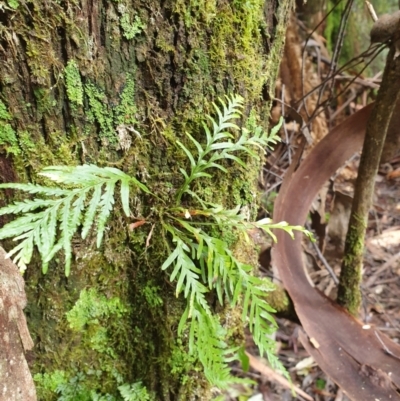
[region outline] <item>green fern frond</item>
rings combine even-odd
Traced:
[[[240,108],[243,108],[243,98],[237,94],[230,97],[226,97],[227,105],[220,99],[222,110],[214,103],[213,104],[218,116],[218,123],[211,116],[207,116],[212,124],[213,131],[212,133],[207,125],[203,124],[204,130],[206,134],[206,143],[204,147],[188,133],[186,134],[191,142],[195,145],[198,154],[196,160],[189,149],[181,142],[177,141],[178,145],[184,150],[190,161],[191,171],[184,174],[181,169],[185,179],[184,183],[177,194],[177,204],[179,204],[182,196],[189,188],[192,181],[201,177],[209,177],[205,170],[214,167],[226,171],[224,167],[215,161],[225,158],[237,158],[229,154],[229,150],[233,151],[240,149],[235,149],[235,143],[230,141],[224,142],[217,142],[224,139],[233,139],[233,135],[224,130],[229,129],[237,130],[240,128],[235,124],[230,121],[237,118],[241,115]],[[211,156],[208,161],[206,158],[211,152]],[[215,150],[222,150],[219,153]]]
[[[0,209],[0,215],[9,214],[24,214],[0,229],[0,239],[11,238],[21,242],[7,254],[14,257],[14,261],[23,272],[31,259],[33,250],[36,245],[42,260],[42,269],[45,274],[48,268],[48,263],[58,251],[63,250],[65,255],[65,274],[69,276],[72,257],[72,238],[82,225],[82,238],[86,238],[91,228],[95,225],[97,233],[97,247],[101,245],[107,221],[113,208],[115,188],[118,182],[121,187],[120,195],[124,213],[129,216],[129,200],[130,186],[132,185],[147,193],[151,193],[147,187],[134,178],[117,169],[108,167],[102,168],[91,165],[85,165],[74,167],[59,166],[45,168],[41,174],[57,183],[70,187],[70,189],[45,187],[31,184],[1,184],[0,188],[11,188],[34,194],[40,194],[48,199],[36,199],[17,202]]]
[[[240,262],[229,249],[227,243],[206,233],[205,227],[212,225],[217,227],[230,226],[246,235],[246,230],[255,226],[263,230],[275,239],[272,229],[283,229],[293,237],[296,230],[310,235],[303,227],[271,222],[265,219],[255,223],[248,223],[240,212],[240,205],[230,210],[203,200],[191,188],[193,181],[203,177],[211,177],[210,170],[214,168],[227,172],[221,160],[229,159],[245,167],[245,157],[258,158],[257,148],[263,149],[278,140],[279,123],[268,135],[261,127],[243,128],[238,135],[239,127],[233,122],[240,117],[244,99],[236,95],[220,100],[220,105],[213,104],[217,118],[207,116],[208,124],[203,123],[205,140],[199,142],[190,133],[186,133],[188,146],[177,140],[178,145],[188,157],[189,169],[179,168],[184,182],[177,192],[175,207],[163,212],[161,222],[164,233],[168,233],[167,247],[172,242],[174,248],[162,265],[162,270],[170,269],[170,280],[176,282],[176,296],[182,295],[187,301],[187,306],[179,322],[178,334],[188,331],[190,353],[196,355],[204,367],[205,375],[212,384],[222,388],[237,380],[231,376],[228,362],[239,355],[238,349],[231,349],[225,339],[227,335],[218,318],[212,311],[207,299],[209,292],[214,290],[221,304],[228,302],[232,308],[243,306],[242,321],[248,325],[261,354],[266,353],[273,367],[283,368],[273,351],[274,344],[268,335],[276,328],[272,309],[264,299],[265,293],[274,289],[273,284],[263,278],[254,277],[251,266]],[[15,203],[0,209],[0,215],[9,214],[22,215],[0,229],[0,239],[13,238],[20,243],[8,253],[23,271],[31,259],[33,250],[36,246],[43,261],[43,272],[47,271],[50,260],[61,250],[65,255],[65,273],[69,276],[72,257],[72,238],[80,228],[82,238],[86,238],[93,227],[96,229],[96,245],[101,245],[108,220],[115,204],[115,193],[118,186],[123,212],[129,217],[130,190],[131,186],[155,197],[143,183],[115,168],[110,167],[102,168],[92,165],[73,167],[46,167],[41,174],[63,187],[48,187],[29,184],[1,184],[0,188],[12,188],[42,197]],[[125,400],[147,399],[141,383],[119,387],[121,394]],[[179,204],[184,193],[194,198],[203,210],[187,210]],[[202,216],[199,220],[186,220],[180,217]]]
[[[173,265],[174,269],[170,276],[171,281],[174,281],[177,277],[176,294],[177,297],[183,290],[185,298],[189,298],[189,305],[188,316],[190,319],[194,306],[195,302],[200,305],[207,313],[211,315],[210,308],[205,298],[205,293],[209,291],[199,280],[201,271],[194,263],[192,251],[193,251],[181,237],[176,229],[169,225],[164,223],[164,228],[172,234],[173,240],[176,244],[176,248],[165,261],[161,267],[162,270],[166,270],[169,266]],[[189,244],[192,244],[189,239]]]
[[[172,236],[176,247],[162,266],[164,270],[173,265],[173,271],[169,279],[176,282],[176,294],[183,292],[185,297],[189,299],[188,306],[180,321],[178,332],[182,331],[189,319],[189,350],[196,350],[198,356],[204,367],[207,377],[212,383],[220,387],[232,380],[221,344],[212,347],[211,344],[218,339],[214,317],[210,312],[204,296],[208,292],[215,290],[221,305],[227,299],[233,309],[240,301],[243,307],[242,317],[244,324],[248,326],[261,355],[266,353],[272,366],[282,371],[288,377],[284,368],[274,353],[274,342],[269,336],[278,328],[272,315],[275,312],[265,300],[265,294],[276,288],[269,280],[252,275],[252,266],[243,263],[236,259],[223,240],[210,236],[200,227],[196,227],[193,221],[189,222],[178,218],[173,218],[177,226],[169,225],[164,222],[164,227]],[[292,235],[294,230],[302,231],[309,235],[301,226],[289,226],[286,222],[274,224],[269,220],[264,220],[251,224],[247,223],[239,213],[239,207],[232,210],[225,210],[216,204],[209,209],[192,211],[193,214],[214,217],[218,226],[228,223],[241,230],[245,230],[254,225],[268,232],[276,228],[283,229]],[[206,337],[211,355],[201,348],[201,341]],[[179,208],[174,211],[184,214],[185,209]]]
[[[223,389],[228,387],[228,385],[235,381],[232,376],[230,368],[225,357],[225,352],[228,346],[224,340],[227,335],[226,331],[222,327],[215,316],[211,316],[207,314],[200,308],[194,308],[193,317],[191,323],[191,332],[195,338],[195,342],[196,352],[204,368],[204,373],[208,380],[216,386]],[[188,342],[194,348],[194,340]]]
[[[136,382],[138,383],[130,384],[124,384],[118,387],[118,389],[124,401],[150,401],[155,399],[148,393],[148,392],[146,388],[142,383],[143,382]]]
[[[253,151],[253,147],[264,149],[272,143],[276,143],[279,137],[277,135],[283,120],[281,119],[278,125],[274,127],[270,135],[260,127],[251,132],[247,129],[243,129],[236,143],[232,134],[225,130],[238,131],[239,127],[231,121],[240,117],[244,99],[238,95],[234,95],[226,98],[227,103],[220,99],[221,106],[219,108],[214,102],[213,105],[218,117],[217,121],[210,116],[207,116],[211,123],[212,127],[212,133],[207,124],[203,124],[204,131],[206,135],[206,143],[203,147],[191,134],[185,133],[189,139],[194,145],[197,151],[197,159],[192,153],[182,142],[177,141],[178,146],[180,146],[187,156],[190,162],[190,173],[181,168],[180,170],[184,178],[184,183],[178,191],[176,198],[176,203],[179,204],[184,193],[190,193],[190,184],[196,179],[203,177],[210,177],[210,174],[205,171],[211,168],[216,168],[227,173],[226,169],[218,160],[231,159],[243,167],[246,167],[245,162],[238,156],[233,153],[238,152],[245,152],[254,158],[258,158],[257,153]]]
[[[194,304],[192,318],[188,324],[189,336],[188,346],[190,354],[197,356],[204,369],[204,373],[209,382],[221,389],[225,389],[230,385],[234,383],[249,383],[249,380],[239,378],[232,376],[229,364],[233,359],[237,359],[237,349],[229,349],[225,340],[228,336],[226,331],[221,325],[217,316],[206,313],[200,304]],[[178,334],[182,334],[183,329],[186,325],[189,307],[188,306],[181,320],[178,330]]]
[[[273,223],[271,219],[266,218],[253,223],[253,225],[261,229],[267,233],[276,243],[277,239],[275,235],[272,231],[274,229],[280,229],[284,231],[290,235],[293,240],[294,238],[294,232],[297,231],[303,233],[307,237],[313,242],[315,242],[315,239],[311,232],[302,226],[292,226],[285,222]]]
[[[275,311],[265,300],[265,294],[275,289],[274,284],[266,279],[261,278],[251,275],[251,267],[239,262],[237,265],[241,279],[240,282],[244,289],[242,319],[245,324],[247,322],[255,343],[259,349],[260,355],[266,353],[269,361],[272,367],[279,370],[290,380],[290,378],[286,370],[275,354],[275,342],[271,339],[271,335],[276,331],[277,325],[272,315]],[[236,304],[238,297],[236,293],[232,305]]]
[[[0,184],[0,189],[15,189],[23,191],[32,194],[41,194],[47,196],[60,196],[67,195],[70,191],[59,188],[46,187],[38,185],[32,184],[8,183],[6,184]],[[0,210],[5,210],[5,207]],[[14,213],[12,212],[6,212],[9,213]]]

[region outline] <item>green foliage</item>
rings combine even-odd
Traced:
[[[273,310],[265,300],[265,294],[275,288],[269,280],[255,276],[251,265],[242,262],[229,247],[228,243],[210,232],[216,233],[229,226],[246,239],[248,229],[256,227],[265,231],[276,241],[272,229],[284,229],[292,238],[294,229],[309,235],[301,226],[290,226],[286,223],[273,223],[268,219],[253,223],[247,221],[239,205],[231,210],[204,200],[195,192],[194,183],[205,177],[211,177],[210,171],[214,168],[227,172],[224,160],[228,159],[246,169],[246,157],[258,158],[257,148],[261,150],[278,140],[278,126],[268,135],[252,121],[251,130],[244,128],[240,131],[234,120],[240,116],[243,100],[240,96],[230,96],[219,107],[213,103],[218,119],[207,116],[212,126],[204,125],[206,140],[204,146],[190,134],[186,134],[195,152],[181,142],[177,142],[187,156],[191,170],[179,168],[184,180],[170,206],[164,204],[160,210],[160,221],[167,248],[174,243],[174,248],[162,265],[162,271],[171,268],[170,280],[176,283],[176,297],[182,295],[187,301],[187,306],[180,320],[178,332],[182,338],[188,338],[189,354],[199,359],[204,368],[205,375],[212,384],[222,388],[238,380],[230,375],[229,362],[234,359],[243,359],[241,347],[229,343],[229,334],[210,304],[210,297],[214,294],[221,305],[228,303],[230,310],[242,308],[241,318],[252,334],[261,354],[266,353],[272,365],[285,371],[274,353],[274,344],[268,335],[277,328],[272,316]],[[43,195],[47,199],[36,199],[19,202],[0,209],[0,215],[10,213],[23,215],[0,229],[0,239],[12,237],[17,240],[22,240],[9,254],[17,254],[15,260],[23,270],[30,261],[34,245],[38,248],[46,271],[49,262],[59,250],[64,249],[67,276],[70,270],[72,238],[80,226],[82,238],[86,238],[92,226],[96,226],[98,247],[101,243],[107,220],[113,208],[115,187],[119,182],[122,210],[129,217],[129,194],[131,185],[155,197],[145,185],[115,168],[102,168],[84,165],[76,167],[49,167],[42,172],[44,176],[64,186],[52,188],[26,184],[2,184],[0,188],[12,188]],[[97,325],[91,343],[93,349],[112,356],[107,348],[107,328],[97,323],[105,316],[120,315],[127,312],[117,299],[107,299],[92,290],[82,292],[79,300],[66,317],[74,330],[80,330],[85,326]],[[151,399],[138,383],[132,386],[122,386],[124,400]],[[150,304],[159,305],[163,301],[157,297],[157,288],[148,287],[143,293]],[[184,194],[195,200],[196,209],[185,208],[180,205]],[[68,393],[65,386],[63,394]]]
[[[0,100],[0,120],[11,120],[12,118],[12,117],[8,111],[7,112],[7,108],[4,103]]]
[[[120,299],[116,297],[108,299],[104,295],[100,294],[94,288],[81,291],[79,300],[75,304],[73,308],[66,314],[67,320],[72,330],[80,332],[84,329],[89,333],[88,340],[90,344],[90,348],[103,354],[106,354],[113,358],[117,357],[113,348],[109,346],[109,333],[110,321],[117,321],[129,312],[127,307],[121,303]]]
[[[73,376],[69,376],[63,371],[35,375],[34,379],[42,395],[48,392],[58,394],[58,400],[65,401],[123,401],[131,399],[141,399],[132,397],[143,395],[143,399],[152,400],[143,386],[139,383],[133,384],[124,383],[123,379],[114,368],[118,357],[110,343],[111,331],[116,329],[118,322],[130,311],[117,297],[109,298],[92,288],[87,290],[82,290],[79,298],[72,309],[65,314],[70,327],[74,331],[81,333],[81,341],[88,342],[89,348],[98,352],[97,357],[101,361],[100,368],[82,367],[83,371],[77,371]],[[115,379],[114,395],[100,393],[98,389],[94,389],[90,387],[94,376],[100,381],[105,371],[110,372]],[[116,396],[117,392],[117,385],[120,396]]]
[[[67,91],[68,99],[74,104],[82,106],[83,104],[83,87],[82,83],[81,78],[77,64],[74,60],[70,60],[65,68],[64,73],[65,80]]]
[[[198,356],[204,367],[207,378],[214,384],[222,388],[227,386],[232,380],[226,358],[226,345],[222,340],[224,331],[218,320],[213,314],[207,301],[207,293],[215,291],[221,305],[226,299],[233,309],[241,303],[243,308],[242,321],[247,324],[261,355],[266,352],[272,367],[285,370],[274,354],[274,342],[268,337],[277,329],[272,315],[274,311],[265,300],[265,293],[274,290],[274,286],[269,280],[257,277],[252,274],[253,267],[237,260],[223,240],[207,235],[203,229],[181,219],[175,219],[180,228],[164,223],[164,227],[171,235],[176,246],[162,266],[163,271],[173,265],[170,281],[177,281],[176,292],[177,297],[182,291],[189,303],[179,325],[179,333],[183,330],[187,321],[191,317],[189,333],[189,350]],[[293,230],[297,230],[311,236],[302,226],[289,226],[286,222],[274,224],[269,220],[265,219],[256,223],[248,224],[238,212],[238,208],[231,211],[215,208],[196,212],[203,215],[209,214],[218,224],[230,222],[235,228],[244,232],[248,229],[255,226],[262,229],[276,239],[271,230],[275,228],[282,229],[293,237]],[[233,354],[231,349],[227,354]]]
[[[121,16],[120,21],[120,25],[123,31],[123,35],[126,39],[130,40],[132,39],[137,35],[141,33],[146,27],[146,26],[142,21],[138,15],[135,15],[133,22],[131,22],[131,19],[129,13],[125,13]]]
[[[43,391],[43,389],[53,393],[57,393],[57,401],[155,401],[154,396],[150,394],[140,381],[133,384],[125,383],[118,385],[119,396],[115,396],[108,394],[100,394],[94,390],[89,389],[86,384],[87,375],[81,372],[77,372],[72,378],[67,378],[66,372],[58,370],[50,374],[46,373],[42,374],[36,374],[34,378],[37,388]],[[90,375],[96,374],[96,372],[90,371]],[[117,382],[121,382],[121,378],[117,378]]]
[[[133,125],[137,123],[136,115],[137,111],[137,108],[134,102],[135,90],[135,83],[133,78],[131,75],[127,75],[125,85],[122,92],[120,96],[120,103],[116,106],[115,111],[115,116],[116,124],[129,124]]]
[[[15,132],[11,125],[7,123],[5,125],[4,123],[0,121],[0,145],[4,145],[7,152],[8,153],[12,154],[17,155],[21,154],[21,150],[19,146],[18,140]]]
[[[262,355],[265,351],[272,365],[284,371],[283,367],[274,354],[274,342],[267,337],[277,328],[271,314],[275,311],[265,302],[265,293],[275,288],[269,280],[258,278],[252,274],[253,267],[238,260],[233,254],[224,240],[208,235],[204,229],[210,224],[214,224],[218,227],[231,226],[245,234],[248,229],[255,226],[264,230],[276,241],[272,229],[283,229],[293,237],[293,229],[308,233],[304,228],[299,226],[293,227],[284,222],[275,224],[266,219],[252,224],[248,223],[240,212],[240,205],[232,210],[226,210],[221,206],[205,202],[189,188],[193,181],[203,177],[210,177],[209,173],[204,171],[214,168],[226,171],[220,160],[230,159],[245,167],[245,161],[232,153],[239,151],[254,158],[259,157],[252,148],[256,147],[263,148],[278,140],[279,125],[273,129],[270,135],[264,133],[260,127],[254,127],[253,135],[247,130],[243,130],[237,141],[226,129],[236,130],[240,128],[231,121],[239,116],[243,100],[238,95],[227,99],[227,106],[222,102],[222,111],[214,104],[218,117],[218,122],[209,117],[213,128],[212,133],[204,123],[207,142],[204,147],[189,134],[186,135],[195,146],[197,157],[179,141],[178,144],[185,152],[190,162],[190,172],[180,168],[184,181],[176,196],[176,203],[180,204],[183,193],[190,194],[202,205],[203,209],[189,210],[177,207],[171,216],[172,224],[163,222],[164,229],[169,233],[176,246],[162,266],[163,270],[174,267],[169,279],[176,282],[176,296],[182,293],[189,303],[178,327],[181,333],[190,317],[189,330],[189,351],[198,356],[204,367],[205,374],[210,382],[222,388],[234,380],[230,374],[227,355],[235,354],[221,338],[225,337],[223,328],[217,318],[212,312],[207,300],[207,293],[215,291],[221,305],[226,299],[232,308],[243,302],[242,320],[249,328]],[[203,218],[202,222],[190,221],[199,216]],[[215,223],[204,222],[204,218],[211,218]],[[175,216],[184,215],[187,220]]]
[[[185,180],[176,197],[177,204],[180,204],[181,198],[184,193],[194,194],[189,189],[190,184],[196,179],[203,177],[211,177],[211,174],[204,172],[211,168],[217,168],[227,173],[226,168],[219,162],[220,160],[231,159],[246,168],[245,161],[232,153],[240,151],[247,153],[254,158],[258,157],[251,147],[257,146],[261,149],[278,140],[277,133],[281,124],[274,128],[270,135],[264,132],[261,127],[258,127],[252,132],[253,136],[249,136],[250,130],[243,129],[239,138],[237,141],[233,141],[234,136],[226,130],[229,129],[236,131],[240,129],[232,120],[239,117],[241,113],[239,109],[243,107],[243,98],[238,95],[227,98],[227,105],[220,99],[222,110],[214,103],[213,104],[218,116],[218,123],[210,116],[206,116],[212,122],[212,133],[207,125],[203,123],[204,130],[206,134],[206,143],[204,149],[200,143],[193,138],[191,134],[186,133],[191,142],[195,145],[198,154],[196,159],[189,149],[182,142],[177,141],[178,145],[184,150],[190,161],[191,170],[188,174],[185,169],[179,168]]]
[[[323,391],[325,388],[327,383],[325,382],[327,381],[321,378],[317,378],[316,381],[316,388],[321,391]]]
[[[109,141],[111,143],[116,143],[116,136],[114,127],[113,122],[113,115],[112,110],[108,107],[105,94],[102,90],[98,88],[92,83],[89,83],[84,86],[85,90],[85,94],[87,95],[90,107],[90,112],[100,127],[100,135],[101,139]]]
[[[56,391],[58,395],[57,401],[121,401],[125,401],[125,399],[108,394],[100,394],[93,390],[87,388],[85,381],[86,381],[86,375],[79,371],[75,376],[71,377],[68,381],[62,382],[57,386]],[[96,372],[90,372],[90,374],[96,374]]]
[[[120,318],[129,311],[121,302],[120,299],[116,297],[108,299],[103,295],[98,293],[94,288],[90,289],[81,291],[79,299],[74,306],[66,315],[71,328],[76,331],[79,331],[83,329],[85,325],[94,324],[99,324],[99,319],[112,316],[115,318]]]
[[[19,2],[16,0],[7,0],[7,3],[9,7],[15,10],[19,7]]]
[[[154,397],[150,396],[150,395],[147,390],[142,384],[141,382],[137,382],[137,383],[131,385],[127,384],[122,385],[118,387],[119,390],[124,401],[150,401],[154,400]]]
[[[57,370],[52,373],[35,374],[33,378],[35,382],[37,387],[43,388],[52,392],[56,391],[58,386],[62,384],[67,384],[68,380],[64,371]]]
[[[92,226],[96,225],[97,237],[97,248],[101,245],[107,220],[112,210],[114,203],[114,194],[117,183],[120,182],[120,194],[123,211],[128,217],[130,213],[129,208],[130,184],[145,192],[149,192],[146,186],[134,178],[117,169],[109,167],[101,168],[91,165],[84,165],[75,167],[48,167],[43,170],[42,175],[58,183],[74,186],[72,189],[53,188],[29,184],[1,184],[0,188],[11,188],[48,197],[44,199],[37,198],[15,203],[0,209],[0,215],[22,213],[22,216],[0,228],[0,239],[11,238],[22,241],[8,253],[9,257],[15,254],[14,261],[22,270],[26,270],[26,265],[30,262],[34,246],[39,250],[43,263],[43,273],[47,272],[48,264],[55,254],[62,249],[65,255],[65,275],[69,275],[72,256],[71,240],[78,229],[82,225],[81,238],[86,238]]]
[[[6,106],[0,99],[0,145],[4,146],[7,152],[18,156],[21,152],[16,134],[14,130],[11,125],[7,121],[12,120],[12,116],[8,111]]]
[[[84,88],[90,106],[88,112],[89,119],[98,123],[100,127],[100,138],[107,143],[116,145],[116,148],[128,149],[131,142],[129,131],[141,137],[134,127],[137,123],[136,115],[137,111],[134,99],[135,91],[135,84],[132,76],[127,74],[125,85],[120,95],[120,101],[115,107],[108,104],[105,93],[102,90],[91,83],[86,84]]]

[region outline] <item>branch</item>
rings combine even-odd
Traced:
[[[375,178],[377,173],[386,136],[395,106],[400,97],[400,57],[397,57],[397,44],[399,17],[394,21],[393,16],[383,16],[375,23],[371,33],[371,41],[391,41],[391,45],[382,79],[382,84],[378,93],[376,102],[368,122],[355,189],[355,193],[345,246],[345,255],[343,260],[338,291],[338,302],[353,314],[357,314],[361,301],[360,287],[365,235],[369,210],[372,204]],[[395,25],[388,25],[389,21]],[[389,31],[391,36],[387,37]]]

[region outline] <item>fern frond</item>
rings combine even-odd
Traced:
[[[213,106],[218,116],[218,123],[211,116],[207,116],[212,125],[213,131],[212,133],[207,125],[203,124],[204,130],[206,134],[206,146],[204,147],[188,133],[186,134],[190,140],[195,145],[198,154],[196,160],[189,149],[180,142],[176,142],[184,150],[190,161],[191,170],[190,173],[182,173],[185,179],[184,183],[177,193],[177,203],[178,205],[183,194],[188,191],[192,181],[198,178],[211,176],[204,170],[214,167],[226,172],[226,169],[220,164],[214,162],[225,157],[221,154],[217,157],[215,151],[217,149],[231,148],[235,144],[232,142],[225,142],[217,145],[217,141],[224,139],[233,139],[233,135],[226,131],[226,129],[238,130],[240,128],[235,124],[230,121],[237,118],[241,115],[240,109],[243,104],[243,98],[237,94],[230,97],[226,97],[227,104],[219,98],[221,108],[214,103]],[[209,153],[213,153],[211,157],[208,161],[206,158]]]
[[[95,219],[96,212],[97,212],[100,202],[102,194],[102,190],[103,182],[94,186],[93,187],[92,199],[90,201],[83,219],[83,223],[81,235],[83,239],[87,239],[86,238],[89,232]]]
[[[106,223],[110,215],[113,208],[114,200],[114,192],[116,181],[109,181],[106,185],[105,190],[101,198],[99,205],[100,211],[98,216],[97,225],[97,247],[100,247],[103,237]]]
[[[223,389],[234,383],[248,383],[249,381],[232,376],[229,363],[233,359],[232,356],[236,350],[229,349],[225,340],[227,333],[218,320],[217,316],[207,314],[200,305],[195,304],[193,310],[193,314],[189,324],[189,353],[196,356],[202,364],[204,369],[204,373],[209,382],[213,385]],[[189,307],[187,307],[184,314],[187,316]],[[183,327],[181,323],[179,333]]]
[[[123,399],[123,401],[150,401],[154,399],[155,398],[151,397],[146,388],[146,387],[143,386],[142,382],[137,382],[131,385],[127,384],[119,385],[118,389]]]
[[[220,103],[220,108],[214,103],[212,103],[218,117],[217,121],[210,116],[206,116],[211,123],[212,132],[207,124],[203,124],[204,131],[206,135],[206,143],[204,147],[188,133],[186,133],[190,141],[194,144],[197,151],[197,159],[192,153],[182,142],[178,141],[177,142],[187,156],[190,162],[190,172],[181,168],[180,170],[184,178],[184,182],[178,191],[176,197],[176,203],[179,204],[184,193],[189,193],[191,183],[196,179],[203,177],[210,177],[210,174],[205,171],[212,168],[216,168],[227,173],[226,169],[218,160],[230,159],[242,166],[246,167],[246,162],[234,153],[236,152],[245,152],[253,158],[258,158],[258,154],[251,148],[256,147],[263,149],[271,143],[276,143],[278,139],[277,133],[282,123],[282,119],[269,135],[260,127],[255,127],[251,136],[249,129],[242,129],[241,133],[238,140],[234,142],[234,136],[227,130],[238,131],[239,127],[232,121],[240,117],[244,99],[238,95],[234,95],[230,97],[226,97],[226,101],[219,99]]]
[[[121,185],[120,195],[124,213],[129,216],[129,194],[131,185],[144,191],[150,193],[147,187],[134,178],[117,169],[109,167],[103,168],[92,165],[84,165],[75,167],[59,166],[45,168],[40,174],[60,184],[69,186],[71,189],[57,188],[51,188],[29,184],[1,184],[0,188],[11,188],[47,197],[47,199],[36,199],[17,202],[0,209],[0,215],[9,214],[23,214],[0,229],[0,239],[11,238],[22,241],[8,253],[14,255],[14,261],[23,271],[31,259],[34,246],[37,247],[43,263],[42,270],[46,273],[50,261],[58,251],[63,250],[65,255],[65,274],[69,276],[72,257],[71,240],[82,224],[82,239],[86,237],[93,226],[97,227],[97,246],[101,246],[106,224],[114,205],[114,195],[117,182]]]
[[[312,242],[315,242],[315,238],[311,232],[302,226],[292,226],[285,222],[273,223],[271,219],[266,218],[253,223],[254,227],[255,226],[262,229],[264,231],[276,242],[277,240],[276,235],[271,231],[274,229],[282,229],[290,235],[293,240],[294,238],[294,232],[297,231],[302,233],[308,237]]]
[[[195,250],[190,248],[191,243],[187,244],[184,241],[179,235],[178,231],[168,224],[164,224],[164,228],[172,234],[173,240],[176,244],[176,248],[168,257],[161,267],[162,270],[166,270],[169,266],[173,265],[174,269],[170,276],[170,280],[174,281],[177,277],[176,294],[177,297],[183,290],[184,297],[189,299],[189,308],[188,317],[192,317],[191,316],[195,302],[200,305],[209,314],[211,314],[210,308],[205,298],[205,294],[209,291],[201,282],[199,279],[201,271],[195,264],[192,257],[188,256]]]
[[[40,194],[48,196],[60,196],[67,195],[70,191],[59,188],[51,188],[33,184],[11,183],[0,184],[0,189],[11,189],[20,190],[32,194]]]
[[[241,278],[241,284],[245,290],[243,302],[242,320],[248,323],[249,329],[252,334],[255,343],[259,349],[260,355],[267,353],[268,359],[272,367],[281,371],[288,380],[291,380],[286,370],[274,353],[275,343],[270,337],[277,327],[275,320],[272,315],[275,311],[265,300],[265,294],[274,290],[275,286],[268,280],[250,275],[251,267],[242,263],[238,263],[239,274]],[[238,298],[235,293],[234,302],[235,304]]]
[[[223,357],[223,347],[218,343],[217,326],[212,322],[213,316],[202,302],[198,303],[199,297],[196,289],[201,288],[201,296],[207,291],[215,290],[221,305],[227,299],[233,309],[240,300],[243,307],[242,320],[248,326],[261,355],[266,353],[272,366],[282,371],[288,377],[281,363],[274,353],[274,342],[270,337],[277,327],[272,314],[275,312],[265,300],[265,294],[276,287],[268,280],[252,275],[252,266],[243,263],[236,259],[223,240],[208,235],[199,227],[194,226],[195,222],[190,222],[177,218],[173,218],[180,228],[165,224],[166,231],[170,232],[177,246],[164,263],[163,270],[173,265],[174,269],[169,279],[177,281],[177,295],[182,291],[188,300],[188,306],[183,315],[179,324],[178,332],[181,333],[189,318],[189,348],[197,351],[199,358],[203,365],[207,378],[214,384],[220,387],[225,385],[231,378],[226,363],[226,357]],[[250,226],[239,213],[240,207],[230,210],[224,210],[221,206],[209,204],[210,208],[199,211],[192,211],[193,214],[214,217],[218,226],[229,224],[245,231]],[[267,230],[274,228],[280,228],[293,235],[293,230],[305,231],[302,227],[290,226],[285,223],[274,224],[269,220],[254,223],[257,227]],[[202,341],[207,338],[208,352],[202,348]],[[183,209],[176,208],[177,213],[179,209],[181,214],[185,214]]]
[[[13,204],[7,206],[0,209],[0,215],[11,214],[25,213],[31,212],[37,209],[42,208],[46,208],[50,206],[54,203],[52,200],[35,199],[31,201],[27,200],[20,202],[16,202]]]

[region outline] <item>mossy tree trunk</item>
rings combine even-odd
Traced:
[[[204,114],[213,112],[211,102],[226,94],[239,93],[245,98],[245,114],[267,129],[270,103],[279,64],[287,19],[293,5],[291,0],[213,0],[145,0],[0,0],[0,182],[49,183],[38,174],[44,166],[88,164],[117,167],[141,180],[166,204],[182,181],[178,167],[187,166],[187,157],[176,144],[177,140],[185,141],[185,132],[189,132],[201,142],[201,124]],[[99,393],[116,395],[117,384],[142,382],[156,400],[211,400],[210,387],[176,335],[177,325],[185,307],[184,299],[175,297],[174,286],[160,267],[167,256],[169,239],[162,235],[158,222],[162,216],[159,205],[150,198],[139,194],[132,197],[131,206],[135,218],[145,218],[147,223],[131,231],[127,228],[134,220],[125,219],[116,206],[101,249],[96,249],[94,236],[84,241],[77,237],[73,244],[74,264],[69,277],[65,277],[62,257],[51,262],[48,274],[42,275],[38,259],[30,264],[25,274],[28,305],[26,312],[31,333],[36,345],[29,360],[36,379],[40,401],[57,399],[54,390],[58,385],[64,396],[76,400],[79,394]],[[252,161],[247,169],[234,165],[226,175],[215,170],[212,180],[205,179],[197,190],[207,200],[230,208],[239,204],[247,207],[254,219],[259,163]],[[3,206],[19,194],[4,191],[1,195]],[[80,306],[74,320],[65,316],[78,301]],[[256,251],[251,251],[248,258],[256,262]],[[237,239],[233,233],[228,233],[234,246]],[[10,219],[2,217],[2,225]]]

